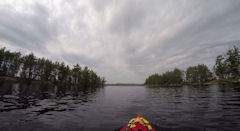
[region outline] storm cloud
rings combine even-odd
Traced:
[[[199,1],[187,0],[118,0],[92,0],[88,1],[82,0],[76,0],[66,1],[62,0],[52,1],[48,0],[38,1],[13,1],[9,0],[0,2],[0,41],[1,47],[5,46],[7,48],[18,51],[34,52],[38,57],[47,57],[53,60],[64,61],[68,64],[73,65],[78,63],[83,66],[88,66],[107,79],[108,83],[122,82],[133,83],[143,83],[146,77],[154,73],[161,73],[173,69],[177,67],[184,70],[189,66],[201,63],[205,64],[211,68],[214,64],[216,56],[222,54],[234,45],[240,45],[240,1],[236,0],[221,1],[217,0],[203,0]]]

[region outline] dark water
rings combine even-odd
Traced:
[[[214,85],[206,87],[190,87],[186,86],[179,88],[147,88],[143,86],[134,86],[130,87],[124,86],[108,86],[104,88],[90,89],[82,89],[62,87],[51,87],[35,85],[0,83],[0,131],[7,131],[15,130],[22,131],[41,131],[46,130],[53,131],[57,130],[66,131],[96,131],[107,130],[111,131],[124,125],[132,118],[139,114],[142,115],[161,130],[240,130],[240,89],[239,85],[223,85],[225,86]]]

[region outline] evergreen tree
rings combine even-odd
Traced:
[[[1,48],[0,51],[0,76],[3,76],[16,77],[19,72],[20,74],[20,78],[22,78],[32,80],[50,81],[51,82],[61,84],[71,84],[76,85],[80,87],[95,87],[99,86],[104,85],[105,81],[105,79],[104,78],[100,78],[93,70],[89,70],[86,66],[83,71],[81,67],[78,64],[74,65],[73,69],[69,69],[71,68],[63,62],[62,63],[56,62],[52,62],[51,60],[43,58],[36,58],[33,53],[28,54],[28,55],[23,56],[22,57],[20,52],[11,52],[7,50],[4,49],[6,48]]]
[[[36,59],[33,53],[32,53],[28,55],[27,55],[22,58],[23,62],[23,66],[21,75],[23,78],[34,79],[34,72],[35,74],[34,70],[36,63]]]

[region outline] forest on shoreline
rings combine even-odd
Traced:
[[[224,83],[228,82],[233,83],[239,83],[240,81],[240,48],[236,46],[234,46],[234,47],[228,50],[224,55],[220,55],[216,57],[215,64],[212,72],[206,65],[202,64],[198,64],[197,66],[189,66],[186,70],[186,71],[176,68],[172,71],[168,71],[162,74],[160,74],[156,73],[150,76],[146,79],[144,84],[148,86],[181,86],[185,84],[194,85],[205,85],[215,83]]]
[[[60,62],[56,61],[54,62],[48,59],[44,58],[38,58],[32,53],[25,55],[23,55],[19,52],[11,52],[4,47],[0,49],[0,78],[2,79],[6,79],[14,81],[20,81],[29,82],[33,81],[48,82],[58,85],[72,85],[80,87],[101,87],[105,84],[105,80],[104,78],[97,75],[94,71],[90,69],[86,66],[83,68],[78,64],[74,65],[72,69],[70,66],[65,64],[64,62]]]
[[[32,53],[23,56],[20,52],[11,52],[5,48],[0,48],[0,80],[5,80],[31,82],[36,81],[43,82],[47,82],[58,85],[72,85],[80,87],[102,87],[105,83],[105,79],[97,75],[94,71],[90,69],[86,66],[83,69],[78,63],[71,68],[63,62],[54,61],[44,58],[38,58]],[[150,76],[146,79],[144,84],[150,86],[181,86],[184,84],[197,85],[201,85],[214,83],[219,82],[240,82],[240,47],[235,46],[228,50],[225,54],[217,56],[212,71],[204,64],[199,64],[195,66],[189,66],[185,71],[177,68],[171,71],[166,72],[161,74],[156,73]]]

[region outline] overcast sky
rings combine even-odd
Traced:
[[[93,69],[100,75],[105,77],[108,83],[122,82],[135,83],[143,83],[146,77],[154,73],[162,73],[169,70],[173,70],[176,67],[185,70],[188,66],[192,66],[201,63],[205,64],[212,69],[216,56],[224,53],[234,45],[239,45],[240,33],[240,0],[146,0],[48,0],[0,0],[0,47],[5,47],[13,51],[20,51],[25,54],[32,52],[39,57],[46,57],[54,60],[63,61],[70,65],[79,64],[83,66],[88,66]]]

